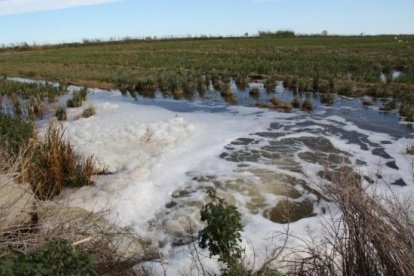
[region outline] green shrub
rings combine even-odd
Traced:
[[[216,191],[213,189],[209,189],[208,192],[211,202],[202,207],[201,214],[201,221],[206,222],[206,227],[200,231],[198,236],[199,246],[204,249],[207,248],[209,251],[211,256],[218,256],[219,261],[224,263],[227,267],[222,271],[224,275],[236,275],[234,274],[227,274],[234,270],[238,271],[237,275],[243,275],[240,271],[245,271],[240,264],[242,250],[239,244],[241,241],[241,232],[243,228],[241,222],[241,216],[235,206],[230,205],[220,198],[216,196]]]
[[[96,261],[94,256],[82,251],[75,250],[69,242],[62,239],[55,238],[49,241],[36,251],[29,255],[25,255],[18,251],[11,249],[4,256],[0,257],[0,275],[82,275],[90,275],[93,271]]]

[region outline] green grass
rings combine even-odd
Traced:
[[[224,80],[231,76],[242,79],[257,74],[282,80],[290,77],[297,88],[324,89],[335,86],[337,91],[347,93],[382,94],[385,85],[389,94],[399,90],[412,91],[414,84],[414,36],[399,36],[398,41],[391,36],[350,37],[328,36],[306,36],[284,37],[265,36],[252,38],[189,39],[111,42],[27,48],[23,50],[4,50],[0,55],[0,75],[21,76],[58,81],[105,88],[124,87],[136,88],[144,90],[154,90],[157,86],[172,90],[178,86],[182,90],[184,83],[196,88],[201,77],[205,75]],[[381,72],[388,73],[395,69],[404,72],[399,81],[382,84],[379,77]]]
[[[27,144],[33,133],[33,127],[31,123],[22,120],[18,118],[12,118],[4,115],[0,113],[0,146],[6,149],[10,153],[16,154],[19,152],[20,148]]]
[[[63,94],[66,89],[64,86],[57,88],[50,84],[32,83],[23,83],[0,78],[0,97],[6,96],[12,99],[19,97],[24,100],[30,99],[32,100],[43,101],[47,98],[50,102],[54,102],[58,96]]]

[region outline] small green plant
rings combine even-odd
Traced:
[[[241,216],[236,207],[227,203],[216,195],[216,191],[214,189],[210,188],[207,192],[211,201],[202,208],[201,213],[201,220],[207,224],[205,228],[199,232],[198,239],[200,247],[204,249],[207,248],[209,251],[211,256],[218,256],[219,261],[226,264],[226,268],[222,269],[223,275],[245,275],[245,271],[240,263],[241,256],[243,251],[239,244],[241,241],[241,236],[240,232],[244,229],[241,223]],[[237,274],[232,273],[237,271]]]
[[[92,106],[91,106],[87,108],[83,111],[82,116],[82,117],[87,118],[88,118],[96,114],[96,111],[94,107]]]
[[[58,120],[61,121],[67,120],[67,116],[66,107],[61,106],[57,108],[56,113],[57,114],[55,114]]]
[[[0,257],[0,275],[90,275],[93,271],[96,261],[94,256],[83,251],[75,250],[70,243],[66,240],[55,238],[49,241],[36,251],[28,255],[26,255],[18,251],[11,249],[4,256]]]

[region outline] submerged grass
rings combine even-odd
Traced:
[[[395,92],[405,90],[405,95],[414,88],[414,35],[399,36],[398,42],[393,36],[293,36],[291,31],[281,32],[262,32],[260,37],[219,38],[134,41],[128,40],[121,42],[100,42],[75,45],[65,45],[19,49],[4,49],[0,56],[0,74],[54,80],[68,84],[74,84],[106,88],[120,88],[151,94],[158,89],[162,91],[175,91],[178,98],[184,92],[194,92],[198,86],[202,92],[212,79],[215,89],[220,79],[224,84],[231,76],[241,89],[245,88],[248,80],[264,80],[266,88],[272,89],[275,80],[284,80],[285,87],[312,92],[335,92],[347,95],[391,95]],[[380,78],[381,73],[392,74],[395,69],[402,74],[396,79],[388,78],[385,84]]]

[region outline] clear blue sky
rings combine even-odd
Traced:
[[[23,42],[51,43],[77,41],[87,38],[102,38],[132,36],[160,36],[173,35],[177,36],[206,34],[211,35],[240,35],[246,32],[253,34],[260,30],[290,29],[300,33],[319,33],[325,30],[333,34],[345,34],[414,33],[414,0],[0,0],[0,44]]]

